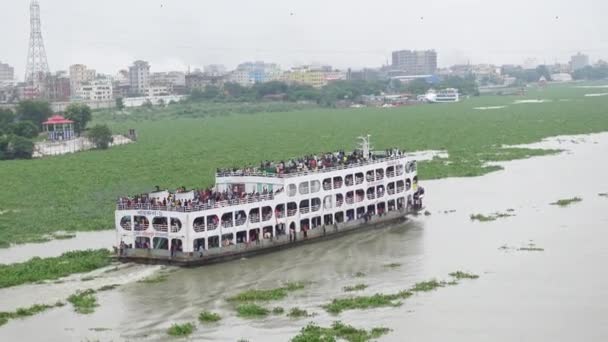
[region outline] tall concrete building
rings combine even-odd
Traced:
[[[130,94],[136,96],[145,96],[150,85],[150,66],[148,62],[140,60],[135,61],[133,65],[129,67],[129,74]]]
[[[86,65],[80,64],[70,65],[69,71],[70,85],[72,94],[76,94],[79,87],[84,83],[90,82],[94,80],[96,76],[96,71],[92,69],[88,69]]]
[[[14,81],[14,68],[9,65],[5,63],[0,62],[0,85],[5,84],[12,84]]]
[[[579,51],[577,54],[571,57],[571,59],[570,63],[572,71],[575,71],[583,68],[590,65],[588,55],[582,54]]]
[[[435,73],[437,68],[437,53],[433,50],[418,51],[410,50],[401,50],[392,52],[392,69],[403,71],[407,75],[431,75]]]
[[[43,95],[47,100],[54,101],[69,101],[72,93],[71,88],[71,80],[68,75],[65,71],[59,71],[54,74],[48,74],[45,79],[43,90]]]

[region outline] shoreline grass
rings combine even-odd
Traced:
[[[179,324],[174,324],[170,327],[167,329],[167,333],[169,336],[178,337],[185,337],[191,335],[195,329],[195,325],[193,323],[187,322],[189,323]]]
[[[574,203],[581,202],[582,200],[582,198],[576,197],[572,197],[574,198],[560,199],[555,202],[550,203],[550,205],[560,206],[561,207],[565,207],[570,205]]]
[[[479,278],[479,276],[475,274],[468,273],[461,271],[457,271],[455,272],[449,273],[449,276],[459,280],[462,279],[475,279]]]
[[[19,308],[12,312],[0,312],[0,326],[6,324],[9,320],[23,318],[32,316],[45,311],[49,310],[53,308],[61,307],[65,306],[65,303],[59,301],[54,304],[50,305],[46,304],[36,304],[32,306],[25,308]]]
[[[310,323],[301,329],[299,334],[290,340],[292,342],[306,342],[319,341],[330,342],[339,340],[345,340],[349,342],[363,342],[373,340],[389,333],[391,330],[384,327],[376,327],[369,330],[355,328],[352,326],[344,324],[340,321],[336,321],[328,328],[319,326],[314,323]]]
[[[65,253],[58,257],[44,258],[33,258],[25,262],[5,265],[0,263],[0,288],[3,288],[49,280],[55,280],[72,274],[89,272],[99,268],[107,266],[111,263],[110,252],[104,248],[97,250],[75,251]]]

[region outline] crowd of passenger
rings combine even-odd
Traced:
[[[169,193],[167,197],[159,198],[150,194],[141,194],[130,197],[120,197],[117,202],[119,208],[129,208],[144,209],[151,208],[155,210],[178,210],[189,211],[198,210],[220,206],[230,205],[255,201],[259,201],[265,199],[271,199],[276,195],[283,191],[283,187],[275,191],[270,191],[265,187],[262,192],[240,192],[235,187],[231,192],[230,190],[218,191],[212,188],[192,190],[193,198],[187,199],[182,199],[178,198],[177,194],[190,192],[185,187],[181,187],[174,193]],[[157,192],[159,191],[157,186]]]
[[[371,152],[366,157],[361,150],[356,150],[351,153],[346,153],[342,150],[337,152],[308,155],[298,158],[293,158],[286,161],[282,160],[278,162],[268,161],[262,161],[258,167],[250,166],[243,168],[231,168],[217,169],[217,174],[221,176],[265,174],[278,175],[290,174],[302,172],[315,171],[342,166],[346,166],[361,163],[367,160],[374,160],[388,157],[401,156],[405,154],[397,148],[385,149],[382,154],[375,154]]]

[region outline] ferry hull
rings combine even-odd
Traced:
[[[230,261],[283,250],[316,242],[337,238],[351,233],[360,232],[384,226],[388,224],[407,220],[407,215],[418,213],[422,209],[406,212],[405,210],[401,211],[390,212],[380,216],[373,217],[366,222],[362,219],[330,226],[324,226],[308,231],[305,238],[303,232],[297,232],[295,241],[290,241],[289,235],[285,235],[269,240],[262,240],[258,243],[242,244],[225,247],[211,251],[196,252],[186,253],[179,252],[172,256],[169,251],[148,249],[127,249],[117,254],[116,258],[123,262],[134,262],[144,264],[156,264],[189,267],[201,266]]]

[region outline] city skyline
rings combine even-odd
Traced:
[[[41,0],[42,27],[51,71],[67,70],[70,65],[80,63],[93,67],[101,73],[114,74],[138,59],[149,61],[154,71],[184,70],[211,64],[222,64],[231,69],[243,61],[263,60],[280,64],[282,68],[313,63],[329,64],[341,69],[351,68],[377,67],[390,62],[391,51],[403,49],[421,50],[434,49],[439,53],[438,66],[443,67],[459,63],[521,64],[526,58],[535,58],[541,63],[567,62],[570,56],[581,50],[594,61],[608,55],[607,26],[601,22],[602,8],[608,9],[608,5],[587,0],[580,0],[578,11],[571,11],[565,1],[550,2],[540,1],[533,4],[520,0],[509,3],[509,7],[497,9],[493,1],[464,0],[456,4],[416,4],[410,1],[381,0],[372,7],[362,2],[350,2],[348,7],[335,3],[322,5],[316,0],[303,4],[288,4],[271,0],[263,1],[254,5],[238,1],[210,5],[187,0],[176,3],[136,0],[126,3],[110,0],[103,3],[75,3],[65,0],[49,1]],[[12,2],[0,5],[0,25],[5,32],[17,32],[6,37],[8,49],[0,56],[0,60],[14,67],[17,80],[24,73],[29,33],[29,2]],[[476,20],[476,25],[457,25],[466,20]],[[255,18],[263,16],[268,19],[261,23]]]

